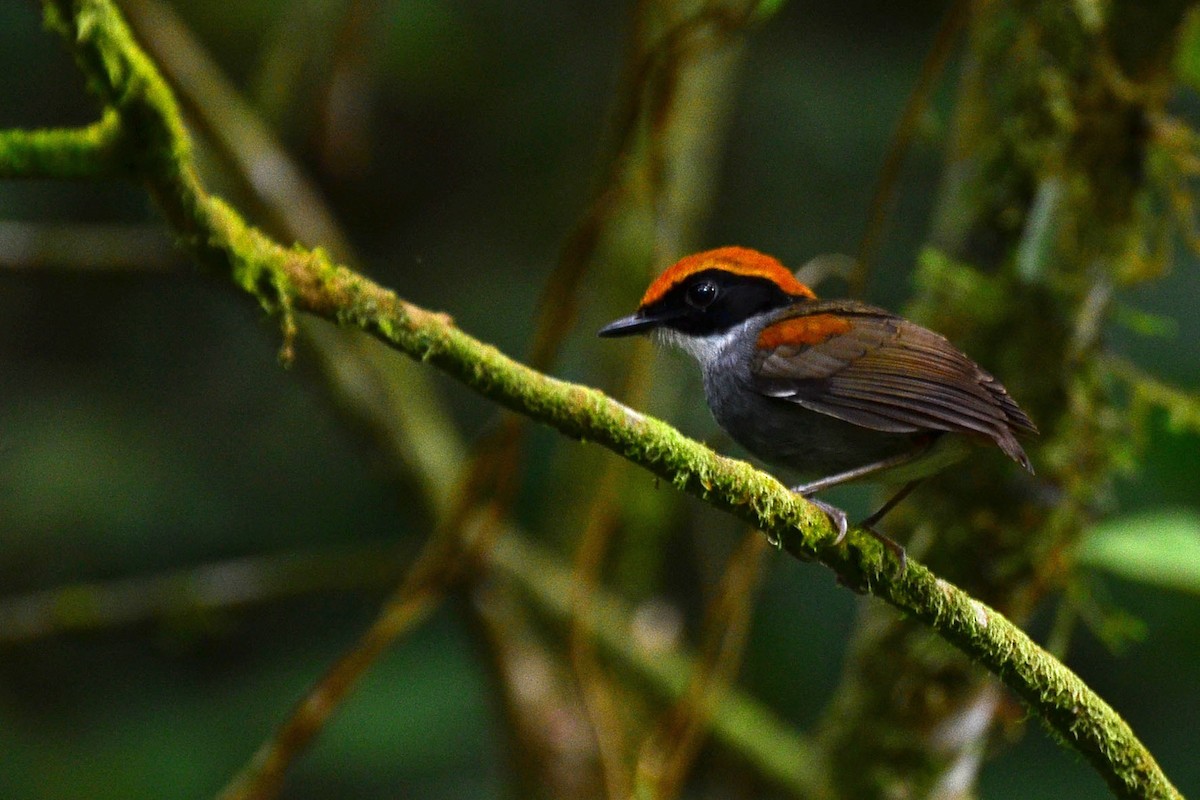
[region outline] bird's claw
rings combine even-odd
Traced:
[[[824,512],[836,530],[837,534],[830,546],[836,546],[840,544],[848,533],[849,525],[846,513],[841,509],[820,499],[798,492],[808,501]],[[875,528],[873,524],[875,520],[868,518],[861,526],[896,557],[900,565],[901,574],[906,571],[907,563],[907,555],[904,547]]]
[[[847,534],[849,527],[848,519],[846,513],[841,509],[826,502],[811,496],[805,496],[806,500],[816,506],[827,516],[837,532],[837,534],[831,546],[836,546],[840,544]]]
[[[897,542],[871,525],[864,525],[863,528],[869,533],[887,549],[891,551],[899,563],[901,574],[905,573],[907,568],[907,556],[905,548]]]

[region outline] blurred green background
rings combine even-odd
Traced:
[[[25,593],[286,552],[395,545],[414,553],[430,531],[413,486],[395,480],[365,436],[340,423],[303,352],[290,371],[278,366],[279,329],[242,296],[173,253],[149,201],[137,185],[0,182],[0,600],[11,623]],[[527,352],[535,303],[565,237],[591,197],[631,11],[631,3],[406,0],[360,4],[365,22],[349,42],[335,40],[343,4],[181,0],[173,5],[238,86],[269,112],[283,141],[319,184],[372,277],[421,305],[450,312],[465,330],[517,356]],[[193,798],[215,793],[372,617],[386,589],[376,578],[354,588],[336,588],[208,613],[168,609],[152,622],[0,643],[0,798]],[[750,244],[797,266],[817,252],[855,252],[890,136],[945,4],[858,2],[788,5],[747,39],[714,208],[698,245]],[[290,776],[287,798],[381,797],[492,798],[504,795],[505,747],[490,678],[460,612],[461,598],[452,601],[381,661]],[[1099,575],[1091,584],[1104,605],[1140,619],[1144,635],[1114,654],[1085,629],[1076,637],[1068,662],[1125,716],[1184,794],[1200,794],[1195,721],[1200,713],[1200,598]],[[858,600],[821,570],[772,555],[740,681],[749,693],[800,727],[818,718],[838,672]],[[60,41],[42,30],[36,3],[0,2],[0,127],[91,122],[96,110]],[[1171,275],[1120,297],[1122,306],[1173,320],[1164,335],[1146,338],[1114,326],[1111,346],[1151,372],[1194,392],[1200,389],[1200,269],[1183,249]],[[935,194],[954,81],[952,65],[908,160],[868,299],[900,309]],[[1156,416],[1146,439],[1145,464],[1118,487],[1114,516],[1179,512],[1189,525],[1200,515],[1200,441]],[[982,797],[1073,798],[1103,795],[1100,778],[1032,724],[1017,741],[999,746],[983,770]],[[602,311],[584,308],[557,374],[595,383]],[[662,353],[655,368],[678,371],[686,400],[671,419],[688,433],[717,441],[689,364]],[[435,382],[468,440],[495,425],[496,409],[440,376]],[[712,541],[734,541],[740,526],[689,500],[682,505]],[[554,468],[553,448],[580,447],[539,431],[530,471]],[[87,236],[133,236],[109,268],[80,268],[106,259]],[[517,519],[537,531],[554,499],[526,494]],[[692,610],[703,600],[680,577],[666,582],[667,601]],[[711,550],[674,536],[670,561],[697,562]],[[351,61],[337,96],[324,64]],[[286,87],[269,71],[290,57],[300,61]],[[1045,610],[1031,632],[1044,638],[1053,609]],[[691,576],[712,575],[719,565],[699,563]]]

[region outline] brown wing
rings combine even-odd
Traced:
[[[986,435],[1026,469],[1032,469],[1015,433],[1037,433],[1036,428],[999,382],[941,336],[883,310],[851,301],[820,301],[797,304],[771,322],[758,336],[758,354],[752,368],[757,391],[875,430],[902,433],[932,430]]]

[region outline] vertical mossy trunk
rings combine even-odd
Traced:
[[[1040,426],[1043,435],[1029,448],[1038,474],[1031,479],[1001,458],[982,453],[923,486],[917,500],[898,509],[889,528],[935,571],[1021,623],[1040,600],[1067,578],[1064,553],[1108,500],[1110,482],[1129,452],[1127,423],[1100,366],[1100,335],[1114,289],[1134,276],[1147,248],[1155,187],[1146,167],[1154,117],[1162,113],[1173,84],[1171,58],[1188,3],[1013,3],[979,0],[972,13],[942,191],[927,249],[918,267],[912,316],[945,334],[997,374]],[[866,603],[844,677],[820,730],[836,783],[844,797],[970,797],[1001,692],[993,679],[916,623],[897,619],[890,609]]]

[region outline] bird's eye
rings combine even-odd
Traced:
[[[705,309],[715,300],[718,294],[718,288],[715,282],[709,280],[705,280],[690,286],[687,290],[685,297],[687,303],[691,306],[697,309]]]

